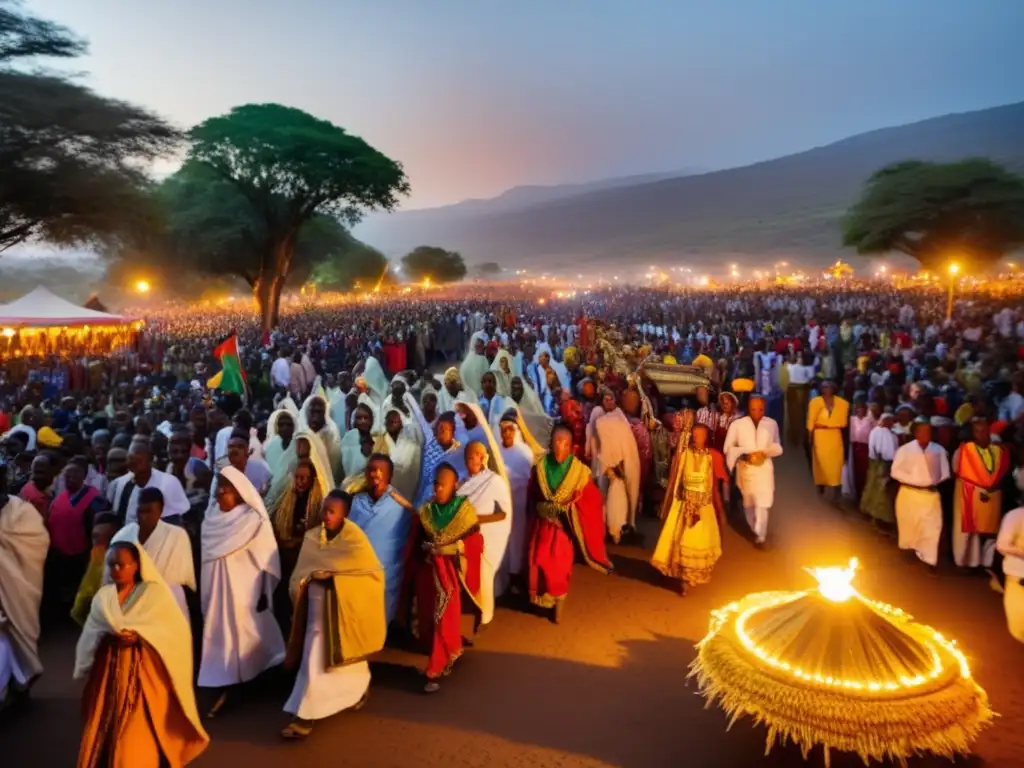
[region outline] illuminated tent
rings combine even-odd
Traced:
[[[926,751],[951,758],[968,752],[972,742],[993,717],[986,694],[972,679],[966,658],[955,643],[896,608],[863,597],[851,586],[856,560],[848,567],[811,570],[819,581],[819,588],[806,591],[755,593],[712,613],[709,633],[700,643],[691,670],[709,703],[717,702],[731,717],[730,724],[746,714],[768,727],[767,751],[777,742],[795,741],[805,756],[817,743],[824,747],[827,766],[831,749],[856,753],[865,761],[891,759],[900,762]]]
[[[78,306],[57,296],[44,287],[39,286],[29,293],[9,304],[0,305],[0,328],[43,328],[61,326],[116,326],[128,323],[129,319],[113,314]]]

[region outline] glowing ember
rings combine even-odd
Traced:
[[[846,568],[834,567],[805,569],[817,579],[819,593],[828,600],[839,603],[844,602],[857,594],[852,584],[853,577],[858,565],[857,558],[852,558]]]

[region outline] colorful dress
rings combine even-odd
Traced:
[[[413,631],[429,655],[425,674],[428,679],[434,680],[448,674],[463,651],[462,634],[460,626],[464,596],[478,614],[481,609],[481,566],[484,543],[475,509],[468,499],[456,495],[446,505],[431,501],[420,508],[407,570],[412,603]],[[440,550],[436,554],[424,551],[422,545],[426,541]]]
[[[529,594],[532,603],[542,607],[553,607],[567,596],[577,545],[588,565],[604,574],[612,570],[605,548],[605,529],[602,497],[592,478],[590,468],[573,456],[558,464],[549,454],[534,467],[527,495],[527,509],[530,516],[530,535],[528,549]]]
[[[704,584],[710,581],[712,569],[721,555],[721,538],[715,503],[718,492],[718,481],[724,481],[728,478],[721,453],[716,451],[687,449],[681,457],[682,466],[673,502],[665,521],[651,560],[652,565],[666,576],[684,581],[688,585]]]
[[[826,487],[840,487],[842,483],[842,474],[844,463],[844,450],[843,431],[849,424],[849,402],[835,395],[831,408],[827,407],[823,396],[818,396],[812,400],[808,409],[806,425],[810,438],[812,453],[812,466],[815,485]]]

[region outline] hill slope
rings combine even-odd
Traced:
[[[877,130],[814,149],[741,168],[589,191],[510,210],[492,209],[451,215],[451,207],[396,216],[380,226],[371,241],[387,253],[399,254],[425,242],[461,251],[469,262],[497,261],[516,266],[543,266],[554,270],[558,265],[640,263],[672,259],[712,266],[726,256],[748,262],[765,254],[782,254],[822,262],[840,253],[839,219],[859,192],[865,179],[882,165],[907,158],[946,161],[972,156],[987,156],[1020,171],[1024,170],[1024,102],[980,111],[943,116],[907,125]]]

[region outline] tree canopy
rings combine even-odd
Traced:
[[[900,252],[912,256],[927,268],[938,269],[954,258],[987,267],[1024,242],[1024,180],[988,159],[974,158],[951,163],[938,163],[910,160],[885,166],[870,177],[858,202],[851,207],[843,223],[843,244],[862,254]]]
[[[186,165],[201,166],[236,192],[239,206],[251,208],[250,228],[241,236],[252,240],[243,248],[228,248],[230,236],[222,253],[225,267],[230,263],[233,272],[250,279],[263,314],[265,328],[275,325],[280,295],[293,268],[305,225],[320,215],[349,226],[357,223],[367,210],[394,210],[400,196],[408,193],[409,186],[401,165],[341,128],[302,111],[275,104],[251,104],[234,108],[229,114],[209,119],[190,131],[191,146]],[[178,231],[178,237],[192,237],[187,228]]]
[[[23,14],[16,3],[0,0],[0,169],[0,251],[36,237],[63,244],[85,243],[120,232],[126,224],[153,216],[147,193],[150,183],[144,169],[149,162],[173,152],[182,137],[178,131],[148,111],[120,101],[108,99],[64,77],[19,69],[17,65],[42,57],[70,58],[86,52],[85,43],[61,26]]]
[[[244,280],[251,289],[256,287],[259,276],[252,266],[254,256],[263,246],[266,236],[265,224],[237,187],[219,176],[207,165],[190,161],[157,187],[154,193],[154,204],[161,217],[156,228],[145,226],[137,230],[129,243],[121,243],[114,253],[107,277],[112,281],[128,285],[144,277],[168,289],[179,282],[186,292],[195,293],[196,281],[181,282],[180,276],[186,274]],[[312,277],[326,288],[349,288],[353,282],[372,276],[376,280],[387,262],[383,256],[354,238],[337,218],[318,213],[302,225],[295,243],[291,268],[286,278],[286,285],[296,287]],[[231,283],[218,284],[218,293]]]
[[[439,284],[457,282],[466,277],[467,269],[462,256],[457,252],[433,246],[418,246],[401,260],[406,273],[411,280],[418,281],[429,280],[434,283]]]

